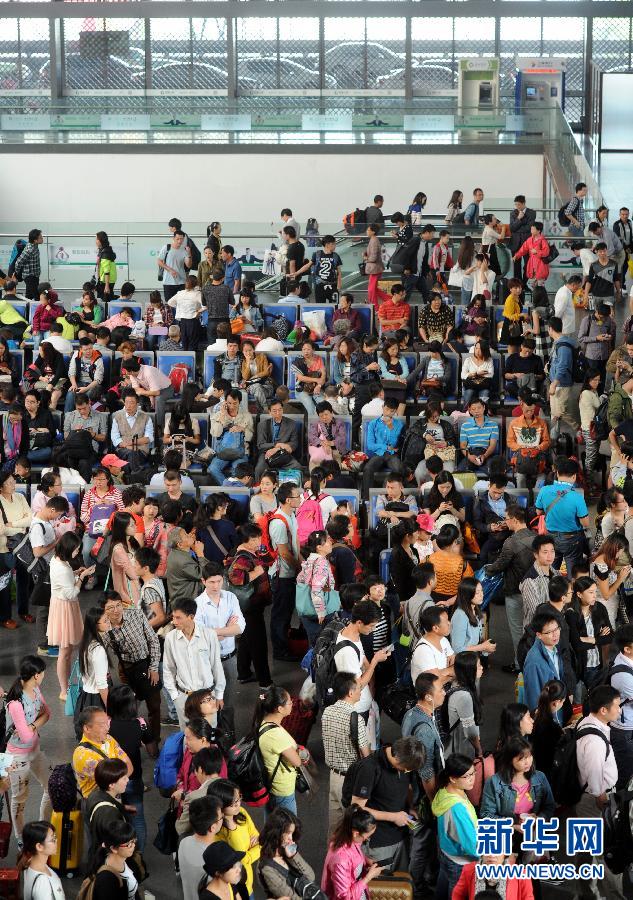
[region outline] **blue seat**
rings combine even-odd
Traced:
[[[155,355],[153,351],[149,350],[138,350],[134,352],[134,356],[138,357],[142,364],[153,366],[155,365]],[[115,359],[119,359],[121,357],[121,353],[119,351],[115,351]]]
[[[147,497],[155,497],[159,496],[165,492],[164,488],[157,486],[152,487],[148,486],[145,492]],[[196,490],[195,485],[193,488],[184,484],[181,491],[185,494],[189,496],[196,497]]]
[[[297,432],[298,442],[298,448],[294,457],[301,462],[303,462],[305,458],[306,448],[305,427],[304,416],[300,414],[284,414],[284,417],[292,421]],[[259,416],[259,422],[266,421],[271,417],[267,414],[263,414]]]
[[[360,443],[362,452],[366,452],[367,436],[367,430],[370,423],[374,419],[363,417],[361,426]],[[401,420],[406,427],[406,417],[393,417],[395,419]],[[401,440],[403,440],[405,431],[404,428],[401,434]]]
[[[491,389],[491,397],[495,398],[499,398],[503,391],[504,386],[503,381],[503,375],[502,370],[501,359],[500,355],[492,354],[493,368],[493,381]]]
[[[385,549],[380,552],[379,559],[379,577],[386,583],[388,583],[390,579],[390,567],[391,549]]]
[[[291,398],[295,398],[296,378],[292,367],[294,360],[302,358],[302,353],[295,351],[290,351],[288,354],[288,376],[287,385],[289,389]],[[325,367],[326,375],[328,370],[327,363],[327,353],[323,351],[315,351],[315,355],[321,358]]]
[[[31,486],[26,484],[20,483],[16,483],[15,490],[25,496],[30,504],[31,494]]]
[[[263,305],[261,309],[265,327],[270,327],[272,321],[280,315],[287,319],[291,330],[294,326],[294,322],[299,318],[298,311],[298,305],[281,303],[279,304],[271,304]]]
[[[10,300],[11,304],[18,314],[22,316],[25,320],[30,321],[28,315],[28,311],[29,301],[16,301]]]
[[[111,376],[113,357],[113,352],[100,346],[99,351],[101,353],[104,367],[104,379],[103,384],[106,390],[108,389],[111,383]]]
[[[278,386],[286,384],[286,355],[282,353],[265,352],[266,357],[272,363],[272,378]]]
[[[417,352],[408,351],[403,354],[408,366],[410,374],[415,369],[418,364],[419,360]],[[408,388],[407,392],[406,399],[413,401],[415,398],[415,385],[411,384]]]
[[[325,312],[325,322],[328,333],[332,333],[332,324],[333,314],[336,308],[335,304],[302,304],[300,310],[300,316],[302,320],[304,315],[306,312],[321,311]],[[320,339],[318,343],[322,343],[322,339]]]
[[[168,377],[173,367],[178,364],[185,364],[188,368],[188,374],[187,381],[193,381],[195,378],[195,351],[182,351],[160,351],[156,353],[157,361],[157,367],[161,373]]]
[[[111,318],[115,314],[120,313],[123,309],[128,308],[132,311],[134,321],[140,321],[143,317],[143,308],[140,303],[130,302],[121,302],[113,301],[108,303],[107,318]]]
[[[360,507],[360,493],[358,490],[354,490],[341,488],[336,488],[328,489],[326,486],[325,493],[334,497],[339,502],[344,500],[350,503],[354,513],[358,514]]]
[[[386,494],[383,488],[370,488],[369,493],[369,501],[367,509],[368,513],[368,527],[371,529],[375,528],[377,524],[376,509],[376,503],[378,496]],[[404,495],[414,495],[418,494],[418,488],[404,488]]]
[[[82,488],[78,485],[65,485],[62,492],[64,493],[68,500],[68,501],[74,508],[76,517],[78,518],[80,514],[81,504],[81,494]]]
[[[191,419],[197,421],[199,425],[201,441],[200,446],[201,447],[205,446],[208,442],[209,432],[209,416],[205,413],[190,413]],[[192,471],[201,471],[202,467],[200,463],[191,463],[188,468]]]
[[[217,350],[219,351],[205,351],[204,358],[204,371],[203,369],[204,384],[205,388],[211,385],[214,378],[214,364],[215,360],[223,351]]]
[[[361,333],[366,334],[371,334],[374,330],[373,326],[374,318],[374,308],[373,304],[354,304],[354,309],[358,312],[361,323]]]
[[[17,371],[21,381],[24,373],[24,350],[11,350],[10,353],[12,358],[15,359],[16,363]]]

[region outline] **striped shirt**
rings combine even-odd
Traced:
[[[473,448],[488,448],[492,440],[499,442],[499,431],[497,423],[485,416],[481,425],[477,424],[473,417],[469,417],[462,425],[460,431],[460,444],[466,444],[468,449]]]

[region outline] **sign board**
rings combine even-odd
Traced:
[[[450,132],[454,130],[454,115],[405,115],[403,127],[405,131],[428,132]]]
[[[49,114],[2,114],[0,117],[0,126],[3,131],[39,131],[50,130],[51,126],[51,120]]]
[[[74,266],[95,268],[97,251],[95,246],[88,246],[82,247],[62,245],[55,243],[48,243],[49,267],[65,267]],[[113,244],[113,249],[116,254],[116,267],[128,265],[127,250],[126,245],[119,245]]]
[[[213,114],[211,115],[201,115],[200,129],[203,131],[250,131],[252,126],[251,114]]]
[[[352,113],[344,113],[310,114],[302,114],[302,131],[348,131],[352,130],[353,120]]]
[[[130,114],[101,114],[101,130],[108,131],[150,131],[150,116],[143,114],[134,115]]]

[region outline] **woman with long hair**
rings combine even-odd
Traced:
[[[625,523],[629,516],[629,505],[621,488],[611,486],[601,497],[598,501],[595,523],[596,529],[594,541],[594,552],[598,552],[605,538],[615,531],[623,531]]]
[[[16,389],[19,385],[19,374],[17,369],[16,360],[12,355],[5,337],[0,336],[0,385],[8,383],[12,384]]]
[[[334,576],[328,557],[332,550],[332,542],[327,530],[316,530],[309,535],[305,548],[308,552],[308,556],[303,562],[296,580],[297,584],[307,585],[310,589],[310,596],[314,613],[300,615],[301,621],[306,631],[310,646],[314,645],[327,614],[327,598],[325,594],[333,590],[335,586]]]
[[[496,747],[497,753],[512,737],[524,737],[528,738],[533,732],[534,722],[530,711],[527,705],[523,703],[514,702],[505,705],[502,709],[500,718],[499,731]]]
[[[103,309],[97,300],[92,290],[84,290],[79,305],[73,306],[72,312],[78,315],[81,322],[80,331],[83,330],[91,333],[95,333],[103,319]]]
[[[318,465],[311,470],[309,480],[304,481],[304,490],[301,496],[301,503],[299,509],[308,502],[318,501],[320,507],[323,525],[326,526],[330,516],[336,510],[336,499],[324,491],[327,485],[327,476],[325,470]],[[304,546],[313,530],[308,517],[297,513],[298,527],[298,537],[300,545]]]
[[[475,771],[471,757],[456,753],[446,757],[444,770],[438,775],[437,782],[439,789],[432,802],[432,811],[437,820],[440,866],[436,892],[436,900],[450,900],[453,890],[459,878],[465,862],[479,857],[477,850],[477,814],[466,793],[474,786]]]
[[[130,813],[130,820],[137,834],[139,851],[144,852],[147,831],[144,813],[144,788],[142,768],[141,748],[144,744],[149,753],[153,756],[153,737],[144,720],[138,717],[138,704],[133,691],[128,685],[122,684],[113,687],[108,693],[106,711],[110,719],[109,733],[126,753],[132,764],[133,769],[122,796],[122,802],[127,806],[133,807],[135,811]]]
[[[200,750],[219,746],[220,733],[204,718],[192,718],[188,719],[184,729],[184,751],[182,761],[177,774],[176,788],[172,795],[172,799],[181,804],[183,796],[201,787],[193,765],[193,757]],[[226,778],[227,774],[226,762],[223,761],[219,777]],[[214,698],[206,702],[215,703]]]
[[[478,338],[471,351],[463,359],[461,372],[462,386],[462,409],[467,412],[470,402],[477,397],[485,404],[489,402],[494,373],[494,366],[491,354],[489,341],[483,338]]]
[[[400,521],[391,531],[393,547],[389,562],[389,568],[390,576],[401,603],[405,603],[415,592],[412,575],[413,570],[420,562],[419,556],[415,546],[419,531],[417,521],[413,518],[407,518]]]
[[[484,336],[488,333],[490,319],[486,307],[486,300],[483,294],[475,294],[470,300],[462,318],[462,323],[464,330],[464,338],[465,342],[468,347],[472,346],[477,342],[477,338]]]
[[[576,658],[576,674],[588,691],[602,680],[604,668],[608,663],[608,648],[613,640],[613,632],[605,605],[597,601],[598,592],[596,581],[588,576],[581,576],[574,581],[571,605],[565,611],[565,618],[569,627],[569,639]]]
[[[138,878],[129,863],[136,849],[137,840],[132,824],[118,819],[103,827],[102,843],[92,857],[89,878],[94,879],[93,900],[135,900],[138,889]]]
[[[365,855],[363,848],[376,830],[376,820],[369,811],[355,804],[351,804],[345,811],[332,833],[322,871],[321,888],[329,900],[361,900],[368,895],[368,889],[372,880],[381,874],[382,866]]]
[[[567,698],[568,692],[565,683],[559,680],[552,680],[545,683],[540,693],[534,717],[534,722],[530,740],[533,749],[535,766],[549,778],[551,772],[555,750],[563,731],[557,717]]]
[[[242,324],[241,333],[248,334],[261,334],[264,324],[264,320],[255,296],[251,289],[242,288],[239,299],[235,305],[229,311],[229,317],[231,321],[241,318]]]
[[[384,343],[378,359],[381,378],[383,383],[385,399],[394,399],[398,404],[396,415],[404,416],[406,406],[407,380],[409,369],[405,355],[401,352],[399,343],[396,338],[388,338]]]
[[[549,782],[543,773],[535,769],[532,748],[527,740],[520,738],[512,738],[497,756],[496,773],[487,780],[484,785],[479,815],[483,818],[498,818],[511,817],[517,825],[523,816],[541,817],[548,820],[553,816],[556,807]],[[521,830],[515,829],[515,848],[519,850]]]
[[[103,610],[101,606],[93,606],[85,613],[84,620],[83,634],[78,650],[79,666],[82,677],[82,688],[75,710],[75,722],[83,708],[90,706],[96,706],[105,710],[108,698],[109,680],[109,663],[107,653],[100,634],[109,630],[110,624],[107,614]]]
[[[133,516],[127,512],[121,511],[115,513],[112,523],[111,534],[110,569],[112,577],[112,589],[119,594],[125,606],[137,606],[140,595],[140,582],[134,564],[134,553],[140,546],[135,536],[137,532],[136,523]]]
[[[420,363],[409,376],[408,381],[415,381],[416,394],[420,397],[430,396],[440,403],[448,395],[450,386],[452,371],[451,363],[444,354],[443,346],[438,340],[431,340],[428,345],[428,354],[424,355]]]
[[[453,616],[451,620],[451,645],[456,654],[466,651],[489,654],[495,652],[496,644],[487,639],[483,641],[483,634],[484,616],[482,610],[484,596],[482,584],[476,578],[464,578],[461,582],[457,592]]]
[[[457,274],[461,276],[460,295],[460,301],[462,305],[467,305],[471,299],[474,281],[473,273],[475,272],[476,266],[474,261],[475,253],[475,244],[474,240],[470,235],[466,235],[462,239],[458,249],[456,266]]]
[[[17,865],[23,876],[23,900],[65,900],[65,896],[62,883],[58,875],[48,864],[49,857],[57,855],[57,837],[53,825],[48,821],[33,821],[25,824],[22,836],[23,845],[19,855]]]
[[[238,681],[243,684],[254,680],[251,665],[261,689],[267,689],[272,683],[268,662],[268,649],[267,632],[263,613],[270,600],[271,594],[270,581],[260,553],[262,536],[262,530],[258,524],[246,523],[238,529],[239,542],[226,575],[230,590],[235,590],[240,598],[244,598],[243,612],[245,621],[245,628],[238,644],[237,659]]]
[[[56,546],[50,564],[50,576],[51,594],[47,630],[48,646],[57,646],[59,650],[56,669],[60,688],[59,699],[65,702],[73,655],[81,640],[83,632],[83,625],[79,603],[79,596],[82,580],[94,572],[94,566],[88,569],[84,568],[81,553],[81,540],[76,533],[66,533],[61,537]]]
[[[2,419],[0,441],[0,462],[3,470],[14,471],[19,457],[27,456],[30,444],[30,434],[24,408],[16,402],[10,405]]]
[[[454,524],[458,525],[465,520],[465,512],[464,501],[459,491],[456,487],[453,475],[447,471],[442,471],[436,477],[426,500],[425,509],[437,523],[439,519],[444,518],[441,524]],[[455,521],[448,519],[450,515]]]
[[[427,202],[427,196],[423,191],[418,191],[413,198],[411,203],[408,207],[407,212],[412,226],[417,227],[423,225],[423,211]]]
[[[441,715],[446,725],[449,736],[446,751],[452,753],[459,753],[472,758],[483,755],[480,738],[480,727],[483,709],[478,690],[478,682],[483,672],[479,654],[471,651],[463,651],[455,654],[455,676],[450,688],[445,697]]]
[[[255,352],[255,346],[251,340],[244,340],[241,345],[243,357],[241,368],[241,378],[240,387],[247,392],[248,397],[256,402],[260,413],[267,412],[269,404],[274,392],[274,384],[271,377],[273,368],[272,364],[264,352]]]
[[[267,897],[290,900],[304,900],[302,891],[296,885],[298,875],[309,881],[314,881],[315,872],[298,851],[298,843],[301,837],[301,823],[296,814],[286,808],[278,806],[269,815],[260,834],[261,857],[258,866],[258,877]]]
[[[227,516],[230,499],[227,494],[219,492],[208,496],[204,504],[201,504],[196,512],[194,519],[197,540],[201,541],[204,547],[204,558],[211,562],[216,562],[223,564],[225,559],[231,555],[238,541],[236,526]]]
[[[292,698],[286,689],[273,685],[260,693],[256,705],[253,718],[253,735],[257,737],[265,768],[271,781],[270,788],[269,812],[277,807],[282,807],[296,814],[297,810],[295,794],[297,771],[309,758],[308,750],[299,751],[295,740],[281,725],[282,721],[292,710]]]
[[[51,523],[57,538],[69,532],[76,532],[77,528],[75,509],[64,490],[59,468],[54,467],[42,474],[40,484],[31,501],[31,511],[35,516],[41,510],[52,497],[60,496],[67,500],[69,504],[68,513]]]
[[[210,248],[212,252],[211,269],[212,270],[221,264],[220,259],[220,254],[222,247],[221,235],[222,227],[220,222],[214,221],[207,228],[207,241],[206,246]]]
[[[460,189],[455,189],[452,193],[447,208],[447,213],[445,217],[445,224],[449,225],[453,223],[454,218],[462,211],[463,193]]]
[[[531,331],[536,343],[535,349],[535,353],[540,356],[544,361],[548,359],[552,345],[552,341],[548,329],[548,312],[550,305],[549,295],[546,289],[542,286],[534,286],[532,292]]]
[[[606,608],[611,626],[615,630],[620,600],[619,595],[619,589],[631,574],[631,567],[628,541],[623,534],[612,533],[602,544],[599,550],[593,555],[590,567],[590,571],[598,587],[598,599]]]
[[[582,387],[579,399],[579,408],[581,420],[581,426],[585,447],[585,457],[584,464],[585,476],[589,484],[593,483],[599,454],[600,441],[593,436],[592,425],[600,404],[600,396],[599,391],[602,379],[602,372],[590,369],[587,373]]]
[[[253,893],[253,869],[254,865],[260,857],[259,833],[246,809],[241,804],[242,799],[239,787],[231,781],[220,778],[212,781],[207,791],[208,796],[216,797],[221,803],[223,820],[223,824],[216,836],[216,841],[224,841],[234,850],[243,854],[242,862],[245,872],[246,887],[250,897]]]
[[[473,285],[472,291],[473,295],[478,294],[482,294],[489,303],[492,299],[492,290],[495,279],[495,273],[490,269],[489,260],[486,254],[482,253],[477,253],[474,258]]]
[[[335,353],[333,353],[330,360],[331,366],[331,372],[333,383],[339,385],[347,380],[349,382],[351,371],[351,356],[358,348],[356,341],[350,337],[343,337],[338,344]]]
[[[32,519],[31,512],[24,494],[16,491],[16,482],[12,471],[1,471],[0,477],[0,572],[5,575],[15,570],[16,597],[18,617],[28,624],[33,624],[35,620],[28,610],[30,592],[29,585],[29,577],[25,566],[8,550],[7,537],[26,535]],[[0,591],[0,626],[12,630],[19,626],[11,617],[11,577],[8,582]]]
[[[97,279],[96,291],[99,298],[111,300],[117,275],[117,268],[115,262],[116,258],[116,254],[111,245],[106,231],[97,231],[95,240],[97,251],[96,275]]]
[[[40,819],[46,819],[52,811],[48,793],[48,780],[51,768],[40,746],[40,731],[50,718],[50,711],[42,695],[41,688],[46,672],[46,664],[39,656],[27,655],[20,660],[19,673],[6,695],[6,724],[7,752],[13,755],[13,763],[9,771],[11,790],[11,817],[18,846],[21,847],[25,805],[27,801],[31,774],[42,786],[42,796],[40,804]]]
[[[171,411],[166,413],[163,434],[163,451],[166,452],[173,449],[182,452],[184,459],[188,462],[189,454],[194,452],[200,445],[201,441],[200,426],[197,418],[192,418],[185,404],[181,401],[175,405]]]
[[[265,469],[260,477],[259,487],[259,491],[251,496],[249,503],[250,515],[255,524],[268,512],[276,510],[278,506],[276,496],[276,491],[278,483],[278,475],[276,471],[271,469]]]

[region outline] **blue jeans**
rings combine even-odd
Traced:
[[[86,530],[83,536],[82,543],[82,553],[85,566],[89,567],[95,562],[90,555],[90,553],[97,539],[96,537],[91,537]]]
[[[296,400],[303,405],[307,412],[308,416],[316,416],[316,405],[312,395],[309,394],[304,391],[296,391]],[[320,393],[318,396],[319,403],[323,399]]]
[[[52,447],[40,447],[28,451],[27,456],[29,461],[38,463],[50,460],[52,453]]]
[[[584,237],[584,231],[582,227],[577,227],[570,224],[567,230],[570,236],[577,237]]]
[[[249,462],[246,456],[233,461],[223,460],[216,456],[215,455],[208,469],[208,473],[218,485],[221,485],[226,476],[226,470],[229,466],[232,474],[235,472],[235,467],[241,463]]]
[[[286,796],[276,796],[271,793],[269,801],[266,808],[266,814],[270,813],[277,807],[286,809],[297,815],[297,811],[296,798],[294,793]]]
[[[583,530],[570,533],[553,532],[555,550],[556,554],[554,566],[559,569],[562,560],[565,559],[567,570],[570,574],[573,566],[582,562],[588,551],[587,540]]]
[[[455,886],[459,880],[463,866],[450,859],[440,850],[440,854],[439,873],[435,895],[438,900],[451,900]]]
[[[34,348],[34,353],[38,350],[41,342],[45,340],[50,336],[50,331],[40,332],[32,335],[33,342]]]
[[[468,288],[460,287],[460,294],[461,304],[467,306],[471,299],[473,292],[473,287]]]
[[[300,619],[308,638],[310,647],[314,647],[318,636],[321,630],[322,626],[316,617],[301,616]]]
[[[470,402],[476,396],[483,401],[488,402],[490,397],[490,391],[486,389],[477,390],[477,389],[462,387],[462,400],[463,408],[467,409]]]
[[[137,846],[140,852],[143,853],[146,843],[147,832],[144,811],[144,789],[142,778],[131,778],[125,791],[121,798],[123,803],[127,805],[132,805],[136,807],[136,812],[130,815],[131,823],[135,830],[137,839]]]

